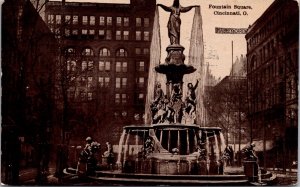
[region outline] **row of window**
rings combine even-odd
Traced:
[[[250,98],[250,102],[249,105],[253,112],[256,111],[264,110],[268,108],[272,107],[272,105],[280,103],[282,100],[282,93],[280,92],[280,88],[281,87],[277,86],[273,88],[272,88],[262,91],[259,95],[255,96],[252,96],[252,98]],[[252,94],[250,91],[250,95]]]
[[[124,93],[116,93],[114,99],[115,104],[126,104],[128,100],[128,95]],[[83,101],[87,101],[85,100],[92,101],[96,96],[96,94],[92,92],[86,92],[82,91],[81,93],[80,91],[80,99]],[[145,97],[143,93],[139,93],[137,97],[138,100],[143,102]],[[75,94],[74,92],[70,92],[69,95],[69,97],[73,99],[75,98]]]
[[[124,77],[116,77],[115,80],[115,88],[118,89],[123,89],[127,88],[128,84],[128,78]],[[78,77],[78,79],[76,80],[80,81],[80,82],[82,86],[86,86],[89,88],[91,88],[93,84],[93,77],[89,77],[81,76],[83,77]],[[102,76],[98,77],[98,83],[100,87],[104,87],[108,88],[111,86],[110,83],[110,77],[100,77]],[[136,78],[137,87],[141,88],[145,87],[145,78],[144,77],[140,77]],[[75,80],[75,77],[73,77],[72,80]]]
[[[111,51],[107,48],[104,47],[99,50],[99,56],[104,57],[110,57],[111,55]],[[117,48],[115,55],[118,57],[127,57],[128,55],[128,51],[123,48],[119,48],[118,50]],[[137,55],[141,55],[143,51],[144,56],[145,55],[149,54],[149,48],[135,48],[135,54]],[[82,51],[82,55],[85,56],[94,56],[94,51],[90,48],[84,48]],[[76,52],[74,48],[67,48],[65,51],[66,55],[67,55],[71,56],[76,54]]]
[[[102,29],[98,30],[90,29],[80,29],[82,30],[75,29],[71,29],[65,28],[64,31],[63,35],[67,38],[74,38],[72,39],[78,38],[85,39],[95,39],[112,40],[113,38],[116,40],[129,40],[130,38],[130,31],[126,30],[118,30],[116,31],[114,36],[113,37],[112,30],[106,30]],[[135,34],[135,40],[138,41],[150,41],[150,32],[148,31],[136,31]],[[60,38],[61,34],[60,29],[58,28],[56,29],[50,28],[51,32],[55,33],[56,37]],[[98,32],[98,33],[95,32],[99,31]]]
[[[115,72],[127,72],[128,70],[128,63],[126,62],[115,62]],[[111,62],[109,61],[99,61],[98,68],[99,71],[111,71]],[[92,71],[94,68],[94,62],[92,61],[82,61],[81,64],[81,70],[84,71],[89,70],[87,71]],[[75,61],[70,60],[68,61],[67,62],[67,70],[70,71],[76,71],[77,69],[77,62]],[[137,61],[136,64],[136,71],[140,71],[141,72],[145,71],[145,62],[143,61]]]
[[[251,59],[250,67],[250,70],[253,70],[259,67],[271,58],[276,55],[276,50],[277,52],[280,48],[280,41],[282,36],[283,35],[279,34],[276,36],[276,40],[273,39],[271,40],[263,46],[261,48],[259,51],[259,58],[256,57],[256,56]]]
[[[282,23],[284,19],[284,15],[282,11],[278,11],[278,13],[272,17],[271,16],[270,20],[266,21],[266,23],[250,40],[249,38],[248,45],[249,49],[250,49],[254,46],[258,44],[263,40],[266,38],[269,33],[273,32],[278,25],[282,24]]]
[[[63,22],[66,24],[78,25],[78,24],[95,26],[93,25],[108,26],[112,26],[113,24],[113,17],[109,16],[105,17],[106,16],[98,16],[100,17],[92,16],[88,16],[68,15],[64,15],[64,20],[62,20],[62,15],[59,15],[49,14],[47,18],[47,23],[50,24],[54,24],[59,25]],[[126,27],[130,26],[130,18],[128,17],[120,17],[120,16],[115,18],[115,22],[116,26],[122,26]],[[149,27],[150,25],[150,19],[148,18],[144,18],[138,17],[136,18],[135,19],[135,26],[138,27],[142,27],[142,23],[144,27]],[[143,19],[143,24],[142,22]]]

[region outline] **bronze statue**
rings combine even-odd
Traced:
[[[193,7],[197,7],[199,6],[194,6],[182,7],[179,2],[179,0],[174,0],[173,5],[169,7],[166,6],[161,4],[158,4],[156,5],[162,7],[165,11],[170,12],[171,12],[170,15],[167,27],[168,27],[168,34],[170,39],[171,45],[176,44],[180,44],[180,28],[181,22],[180,15],[181,11],[183,13],[190,11]]]

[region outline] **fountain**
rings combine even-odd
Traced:
[[[185,48],[180,45],[180,14],[195,8],[195,14],[193,28],[198,30],[193,30],[190,52],[190,59],[195,61],[199,64],[203,64],[203,54],[202,23],[199,6],[195,6],[183,7],[179,4],[179,0],[174,0],[173,6],[169,7],[159,4],[157,5],[171,14],[168,24],[168,32],[170,40],[170,44],[166,49],[167,53],[167,57],[164,63],[160,64],[160,45],[158,15],[158,10],[156,13],[151,48],[151,58],[150,69],[155,71],[150,71],[149,74],[148,92],[145,110],[147,125],[140,125],[124,126],[122,134],[119,143],[117,157],[115,166],[107,170],[100,169],[95,171],[94,175],[88,176],[89,179],[107,184],[114,184],[118,183],[125,184],[170,185],[240,185],[249,184],[248,176],[241,174],[233,174],[229,175],[224,173],[224,161],[222,156],[225,148],[224,138],[220,128],[216,127],[203,127],[201,116],[201,101],[198,96],[203,90],[203,83],[200,77],[195,79],[197,84],[187,83],[186,94],[183,93],[183,79],[185,75],[194,73],[197,69],[192,65],[184,63],[185,59],[183,52]],[[161,83],[158,81],[161,74],[164,74],[166,78],[166,88],[164,93]],[[76,169],[68,168],[64,170],[66,174],[76,173]],[[195,77],[204,72],[200,69]]]

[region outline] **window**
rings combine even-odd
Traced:
[[[61,24],[61,15],[56,15],[56,24]]]
[[[88,82],[87,86],[90,88],[92,85],[93,77],[88,77]]]
[[[129,17],[124,17],[124,26],[127,26],[125,27],[129,26]]]
[[[105,17],[104,16],[100,16],[99,19],[99,25],[104,26],[105,24]]]
[[[117,17],[116,22],[117,27],[118,26],[122,26],[122,17]]]
[[[66,24],[70,24],[71,22],[71,16],[69,15],[65,15],[65,22]]]
[[[109,77],[105,77],[105,87],[109,87],[110,79]]]
[[[138,102],[143,103],[144,101],[144,94],[143,93],[139,93],[138,96]]]
[[[71,65],[71,71],[75,71],[76,69],[76,62],[75,61],[71,61],[70,67]]]
[[[144,88],[144,81],[145,83],[144,77],[139,77],[138,80],[138,87],[142,88],[143,86]]]
[[[120,104],[120,94],[115,94],[115,102],[116,104]]]
[[[122,104],[128,103],[127,102],[127,95],[126,94],[122,94]]]
[[[78,16],[77,15],[73,15],[73,24],[76,25],[78,24]]]
[[[127,78],[122,78],[122,88],[126,88],[127,86]]]
[[[116,88],[121,88],[121,78],[116,78]]]
[[[54,24],[54,15],[50,14],[49,16],[48,14],[48,24]]]
[[[82,71],[85,71],[87,68],[87,63],[88,62],[84,61],[82,63]]]
[[[89,48],[85,48],[82,53],[83,56],[93,56],[93,50]]]
[[[82,76],[81,79],[81,83],[84,84],[86,83],[86,77]]]
[[[141,39],[141,31],[136,31],[136,40],[140,41]]]
[[[123,39],[125,40],[129,40],[129,31],[123,31]]]
[[[138,98],[139,100],[143,100],[144,98],[144,94],[143,93],[139,93]]]
[[[144,18],[144,27],[149,27],[149,18]]]
[[[110,71],[110,62],[108,61],[106,62],[105,63],[105,71]]]
[[[74,61],[69,61],[71,60],[67,61],[67,70],[69,71],[72,70],[70,71],[75,71],[76,69],[76,62]]]
[[[137,64],[137,71],[145,71],[145,65],[144,61],[139,61]]]
[[[55,31],[55,36],[58,38],[60,38],[60,28],[56,28]]]
[[[98,78],[99,84],[100,87],[104,87],[104,77],[100,77]]]
[[[118,57],[124,57],[128,56],[127,51],[125,49],[121,48],[117,50],[116,55]]]
[[[77,29],[73,29],[72,31],[72,35],[77,36],[78,34],[78,30]]]
[[[141,53],[141,48],[135,48],[135,54],[140,55]]]
[[[143,51],[144,56],[145,55],[149,54],[149,48],[144,48]]]
[[[70,36],[70,29],[65,29],[65,36],[68,37]]]
[[[116,31],[116,40],[121,40],[121,31]]]
[[[91,25],[95,25],[95,16],[90,16],[89,24]]]
[[[141,27],[141,18],[136,18],[136,27]]]
[[[110,62],[109,61],[103,62],[105,61],[100,61],[99,64],[99,71],[105,71],[103,70],[107,71],[110,71]]]
[[[93,61],[89,61],[88,64],[88,70],[91,70],[89,71],[93,70],[94,65]]]
[[[109,77],[99,77],[98,81],[99,79],[99,83],[100,87],[108,87],[109,85],[109,81],[110,83],[109,79],[110,81]]]
[[[85,92],[81,92],[80,95],[82,101],[85,101],[86,99],[86,93]]]
[[[83,25],[87,25],[88,21],[88,16],[82,16],[82,23]]]
[[[116,72],[121,72],[121,62],[116,62]]]
[[[99,71],[104,71],[105,67],[105,62],[103,61],[99,61]]]
[[[116,72],[127,72],[127,62],[116,62]]]
[[[112,38],[112,34],[111,30],[107,30],[106,33],[106,38],[107,40],[111,40]]]
[[[93,30],[89,30],[89,36],[90,38],[94,38],[95,34],[95,30],[91,29]]]
[[[75,49],[73,48],[67,48],[65,52],[68,54],[66,55],[70,55],[75,54]]]
[[[122,65],[122,72],[127,72],[127,62],[123,62]]]
[[[144,31],[144,41],[149,41],[149,32],[148,31]]]
[[[100,48],[99,56],[110,56],[110,51],[106,48],[102,48],[101,50]]]
[[[87,36],[87,32],[89,32],[85,29],[82,29],[82,36],[85,37]]]
[[[105,31],[103,30],[99,30],[99,38],[102,39],[105,37]]]
[[[107,25],[110,26],[112,25],[112,17],[107,17]]]
[[[90,92],[88,92],[88,99],[90,102],[93,98],[93,94]]]

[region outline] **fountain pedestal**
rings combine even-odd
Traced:
[[[244,162],[243,160],[244,170],[245,175],[249,178],[249,181],[253,182],[257,182],[258,180],[258,165],[256,161],[250,160],[246,160]]]

